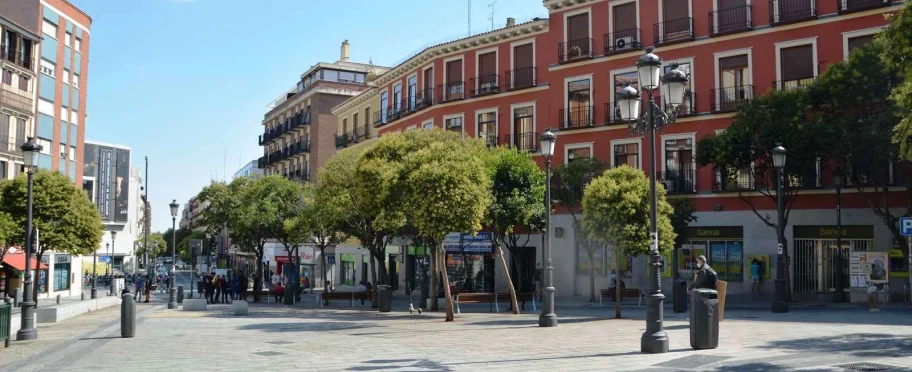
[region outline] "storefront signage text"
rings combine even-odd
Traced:
[[[688,227],[685,234],[690,239],[743,239],[743,228],[739,226],[726,226],[724,227]]]
[[[794,226],[794,237],[800,239],[834,239],[838,237],[854,239],[873,239],[874,235],[873,226],[869,225],[853,225],[851,226],[843,226],[841,230],[837,229],[836,226]]]

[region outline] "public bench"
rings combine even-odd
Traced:
[[[638,306],[641,305],[642,299],[641,292],[637,289],[621,289],[620,291],[621,303],[624,298],[638,298]],[[599,305],[602,306],[602,300],[605,298],[611,299],[613,302],[616,298],[616,289],[601,289],[600,292]]]
[[[368,291],[363,292],[324,292],[320,294],[320,303],[321,309],[324,305],[328,305],[330,300],[346,300],[346,299],[350,301],[350,307],[354,307],[354,300],[365,300],[372,301],[372,292]]]
[[[460,293],[454,296],[454,300],[457,309],[457,313],[461,313],[460,306],[461,303],[487,303],[491,305],[489,311],[494,311],[499,312],[499,303],[504,302],[511,303],[511,297],[509,293]],[[531,302],[533,307],[533,311],[537,311],[536,304],[534,297],[534,293],[516,293],[517,299],[522,304],[523,308],[526,301]]]

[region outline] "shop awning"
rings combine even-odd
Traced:
[[[12,267],[18,271],[25,271],[25,254],[6,254],[3,258],[4,265],[8,265]],[[39,263],[33,258],[31,261],[31,267],[34,269]],[[48,269],[47,265],[41,263],[39,270],[46,270]]]

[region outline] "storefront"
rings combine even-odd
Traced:
[[[5,274],[0,274],[0,277],[5,277],[0,285],[4,288],[6,294],[12,297],[17,289],[21,291],[24,282],[25,256],[21,251],[14,253],[9,252],[3,256],[2,267],[0,271]],[[30,267],[37,276],[35,279],[37,284],[39,278],[43,275],[46,284],[48,266],[32,258]],[[44,288],[39,287],[39,293],[46,293],[47,286],[45,284]],[[37,272],[34,268],[38,267]]]
[[[53,291],[62,291],[69,290],[71,285],[71,268],[72,256],[68,254],[54,254],[53,259],[54,262],[53,267]]]
[[[356,271],[356,254],[349,254],[343,253],[339,255],[340,267],[339,271],[340,275],[339,285],[350,286],[357,286],[356,274],[355,269]]]
[[[843,269],[843,283],[850,283],[850,258],[852,252],[869,252],[874,250],[874,225],[844,225],[840,231],[834,226],[793,226],[793,247],[792,247],[795,278],[794,291],[800,293],[834,292],[837,275],[837,266],[841,256]],[[837,237],[841,235],[842,248],[837,245]],[[846,284],[846,292],[850,289]]]
[[[463,292],[494,292],[495,261],[489,233],[479,233],[474,236],[467,234],[449,234],[444,242],[444,248],[446,252],[446,261],[447,272],[451,287]]]
[[[744,268],[744,241],[743,227],[737,226],[709,227],[688,227],[685,232],[686,242],[676,249],[675,269],[679,278],[690,280],[698,270],[696,260],[698,256],[702,255],[706,257],[710,266],[717,272],[719,280],[731,282],[743,282],[745,277]]]

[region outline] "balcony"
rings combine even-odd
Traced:
[[[681,105],[677,108],[676,115],[677,118],[692,116],[697,115],[696,94],[686,90],[685,95]],[[663,107],[666,113],[671,113],[675,109],[671,106],[666,103]]]
[[[604,44],[604,55],[608,56],[608,55],[642,49],[642,45],[639,28],[635,28],[633,29],[621,30],[605,34],[603,42]]]
[[[628,122],[622,119],[621,120],[620,110],[617,102],[608,102],[604,104],[605,111],[605,115],[604,119],[605,125],[614,125],[625,124]]]
[[[654,44],[657,45],[674,43],[679,42],[694,41],[693,18],[687,17],[658,23],[654,24]]]
[[[584,106],[575,107],[567,109],[559,109],[558,113],[559,115],[559,128],[562,130],[567,130],[583,128],[588,128],[593,126],[594,110],[593,106],[586,105]]]
[[[740,106],[750,101],[754,94],[754,87],[751,85],[739,85],[739,86],[711,89],[711,113],[717,113],[732,112],[737,111]]]
[[[668,194],[696,193],[695,172],[692,170],[674,170],[672,171],[657,172],[656,176],[657,182],[665,186]]]
[[[881,7],[886,7],[891,5],[891,0],[836,0],[840,14],[852,13]]]
[[[400,104],[395,104],[392,106],[388,106],[386,110],[388,114],[386,118],[387,122],[391,122],[399,119],[403,117],[403,107],[400,102]]]
[[[499,143],[499,139],[495,133],[481,133],[478,138],[482,138],[484,140],[487,147],[492,149],[498,147]]]
[[[769,9],[770,25],[780,25],[799,22],[817,18],[816,7],[816,0],[769,0]]]
[[[287,174],[286,178],[293,180],[300,181],[310,181],[310,173],[308,168],[301,168],[303,169],[298,169],[291,172]]]
[[[388,110],[381,109],[373,113],[374,118],[373,123],[375,127],[378,127],[387,124],[389,121],[388,114]]]
[[[752,18],[751,13],[752,9],[750,5],[746,5],[717,11],[713,12],[709,12],[709,35],[713,37],[752,30]]]
[[[558,44],[558,63],[566,63],[593,58],[593,39],[589,38],[582,38]]]
[[[506,78],[509,85],[508,90],[515,90],[535,87],[537,84],[536,77],[537,79],[537,71],[535,67],[529,67],[506,71]]]
[[[0,103],[6,108],[30,117],[34,116],[34,112],[32,111],[33,101],[30,97],[20,94],[18,89],[5,84],[0,84],[3,87],[0,90]]]
[[[723,169],[716,168],[714,171],[714,175],[712,189],[713,192],[727,192],[748,191],[753,190],[757,187],[753,176],[753,172],[749,169],[737,170]]]
[[[257,162],[257,166],[259,169],[263,169],[266,167],[267,163],[267,157],[265,156],[263,157],[258,158]]]
[[[816,81],[816,77],[809,77],[805,78],[777,81],[773,81],[771,85],[774,90],[806,89],[810,85]]]
[[[429,107],[433,105],[434,92],[434,88],[426,88],[417,92],[415,100],[415,108],[419,111],[425,108]]]
[[[336,148],[340,148],[348,146],[351,142],[351,136],[350,132],[339,135],[336,136]]]
[[[473,88],[471,91],[471,96],[475,97],[498,93],[500,91],[499,82],[499,74],[493,74],[491,75],[479,76],[479,77],[471,79],[471,85]]]
[[[33,71],[34,61],[32,57],[19,51],[8,51],[7,44],[0,44],[0,59],[2,59],[13,63],[30,71]]]
[[[465,85],[463,81],[456,81],[443,84],[438,86],[439,93],[438,102],[442,103],[450,101],[459,100],[466,98],[465,93]]]
[[[506,138],[505,145],[511,148],[533,152],[537,151],[538,139],[535,132],[527,132],[525,133],[520,133],[512,134],[505,136]]]
[[[259,140],[259,145],[263,145],[268,143],[275,139],[280,137],[289,132],[295,129],[311,123],[311,116],[309,111],[302,111],[286,119],[276,126],[265,131]]]

